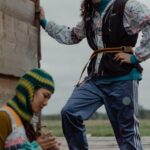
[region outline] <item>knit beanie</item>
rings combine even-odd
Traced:
[[[54,93],[54,81],[51,75],[44,71],[44,70],[37,68],[38,69],[34,69],[28,72],[23,76],[20,79],[17,86],[16,87],[16,94],[12,99],[8,101],[7,105],[14,109],[19,116],[20,116],[22,120],[29,122],[31,121],[33,114],[31,102],[32,104],[32,102],[35,90],[39,88],[44,88],[48,90],[52,93]]]

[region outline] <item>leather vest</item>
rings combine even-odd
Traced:
[[[129,46],[134,47],[137,41],[138,35],[139,34],[129,35],[127,33],[123,25],[123,21],[124,11],[125,5],[128,0],[116,0],[108,9],[103,18],[102,23],[102,38],[104,46],[104,47],[108,48],[109,47],[114,47]],[[142,69],[139,64],[134,64],[120,63],[120,61],[115,61],[114,58],[116,53],[104,53],[101,59],[101,62],[99,66],[98,72],[98,76],[109,77],[117,77],[125,75],[129,73],[133,68],[137,68],[141,73]],[[88,70],[88,74],[93,74],[94,72],[94,68],[96,60],[96,56],[95,58],[93,58],[89,65]]]

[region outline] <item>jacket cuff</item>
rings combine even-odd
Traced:
[[[48,22],[47,21],[44,17],[43,19],[40,19],[40,25],[41,25],[44,30]]]
[[[142,62],[138,60],[135,55],[131,55],[130,58],[131,65],[132,64],[136,64]]]

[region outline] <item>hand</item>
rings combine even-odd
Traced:
[[[114,58],[114,60],[119,61],[122,63],[126,63],[130,64],[131,63],[130,59],[131,55],[127,53],[119,52],[121,53],[117,53]]]
[[[55,143],[54,147],[51,148],[53,149],[49,148],[46,150],[60,150],[61,148],[61,144],[57,139],[56,141],[56,145]],[[51,130],[50,132],[45,135],[48,137],[53,137]]]
[[[40,7],[40,19],[45,19],[45,12],[43,8],[44,7]]]
[[[59,142],[58,141],[52,134],[51,132],[47,133],[43,133],[40,137],[38,137],[37,141],[43,150],[60,150],[61,146],[61,143]]]
[[[46,149],[49,150],[61,150],[61,143],[57,141],[57,144],[51,149]]]

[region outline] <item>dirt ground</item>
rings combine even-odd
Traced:
[[[88,137],[89,145],[89,150],[119,150],[115,140],[114,137]],[[146,150],[150,150],[150,137],[142,137],[143,149]],[[68,150],[66,142],[64,138],[59,138],[60,142],[61,140],[62,146],[62,150]]]

